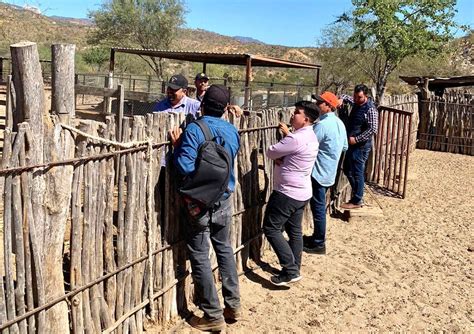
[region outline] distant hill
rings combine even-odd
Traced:
[[[73,43],[77,45],[78,50],[87,46],[87,34],[94,28],[92,20],[86,19],[79,19],[55,16],[50,17],[35,13],[17,6],[0,3],[0,47],[8,49],[8,45],[22,40],[28,40],[47,45],[56,42],[62,42]],[[172,49],[181,50],[192,50],[212,52],[235,52],[259,54],[292,59],[292,53],[288,50],[297,50],[304,54],[303,58],[310,62],[314,61],[314,55],[316,48],[293,48],[266,44],[250,37],[237,36],[233,37],[223,35],[201,29],[188,29],[184,28],[179,31],[176,41],[172,44]],[[299,52],[294,60],[301,60]]]
[[[0,3],[0,55],[9,53],[9,45],[23,40],[27,40],[35,42],[39,45],[50,45],[53,43],[73,43],[80,47],[86,45],[86,37],[92,26],[74,24],[66,20],[56,20],[23,8],[16,6]]]
[[[91,19],[85,18],[74,18],[58,16],[48,16],[48,17],[57,22],[58,21],[60,21],[73,24],[88,26],[92,26],[95,24],[94,23]]]
[[[267,44],[263,42],[256,39],[250,37],[238,36],[233,36],[231,37],[243,43],[248,43],[263,44]]]

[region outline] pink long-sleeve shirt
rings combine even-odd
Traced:
[[[273,160],[283,158],[283,162],[279,165],[275,164],[274,175],[274,190],[278,191],[293,199],[300,201],[305,201],[311,198],[312,194],[311,177],[311,173],[317,156],[319,144],[316,136],[311,126],[307,126],[290,133],[279,142],[269,147],[266,152],[268,157]]]

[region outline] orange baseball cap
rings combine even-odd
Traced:
[[[319,102],[325,102],[329,105],[334,108],[337,108],[339,104],[339,100],[337,96],[331,92],[327,91],[325,91],[325,92],[318,96],[314,94],[311,97]]]

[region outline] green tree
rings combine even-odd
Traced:
[[[182,0],[108,0],[102,4],[101,8],[95,11],[90,12],[89,15],[95,23],[97,28],[92,34],[90,40],[91,44],[99,44],[107,46],[138,47],[149,49],[165,49],[169,48],[176,34],[177,30],[184,22],[184,16],[185,10]],[[163,73],[163,66],[161,58],[141,56],[161,80]]]
[[[364,82],[368,80],[368,76],[360,68],[361,65],[354,61],[354,59],[360,59],[362,52],[352,49],[347,46],[347,42],[351,34],[350,26],[343,23],[335,23],[328,26],[321,31],[321,36],[318,40],[318,60],[322,63],[321,80],[322,91],[329,90],[333,90],[337,95],[347,91],[350,87],[358,83]]]
[[[443,47],[453,36],[453,30],[458,27],[454,21],[456,0],[352,0],[355,9],[349,14],[345,13],[339,17],[338,22],[350,23],[353,31],[348,41],[350,46],[371,55],[368,60],[361,60],[376,88],[376,103],[382,103],[388,77],[406,57],[418,55],[435,55],[443,51]]]
[[[96,66],[97,73],[98,72],[100,72],[102,65],[108,61],[110,53],[109,52],[106,48],[100,47],[92,47],[83,52],[82,57],[85,63],[90,66],[92,67]]]

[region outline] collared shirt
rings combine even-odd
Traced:
[[[368,127],[366,130],[355,137],[356,142],[362,142],[367,141],[372,138],[372,136],[376,134],[378,129],[378,113],[377,109],[374,104],[372,107],[367,110],[366,116]],[[354,103],[353,97],[346,95],[340,95],[344,102],[349,102],[353,107]]]
[[[334,184],[339,160],[342,152],[348,149],[348,144],[346,130],[342,121],[338,118],[334,112],[330,112],[320,116],[318,121],[313,127],[319,143],[319,148],[315,163],[312,172],[312,177],[321,185],[325,187],[331,186]]]
[[[196,100],[199,100],[197,101],[202,102],[204,95],[199,96],[199,95],[196,94]]]
[[[283,160],[279,165],[275,163],[274,176],[274,190],[278,191],[293,199],[300,201],[305,201],[312,197],[311,178],[311,173],[318,151],[318,140],[311,126],[307,126],[290,133],[279,142],[269,147],[266,153],[270,159],[275,160],[282,158]]]
[[[197,156],[200,145],[205,141],[205,137],[202,131],[198,125],[194,123],[190,123],[186,128],[182,136],[181,145],[174,150],[174,160],[179,172],[183,175],[189,175],[194,173]],[[220,118],[209,116],[203,116],[202,118],[207,124],[213,136],[216,136],[216,142],[222,145],[227,151],[232,159],[231,173],[228,188],[233,193],[235,186],[234,165],[234,161],[240,146],[240,140],[238,132],[234,125]]]
[[[192,98],[186,96],[182,96],[184,97],[174,106],[172,106],[170,100],[166,98],[156,103],[153,109],[153,112],[184,112],[187,116],[187,114],[191,114],[196,117],[200,109],[200,102]]]

